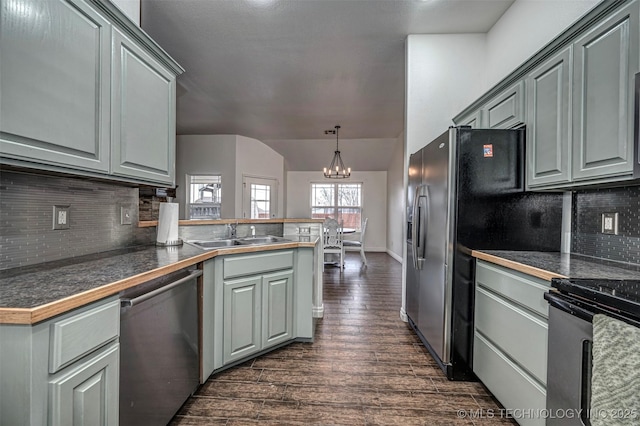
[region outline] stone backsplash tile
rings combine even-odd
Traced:
[[[577,191],[573,193],[572,228],[572,252],[598,258],[634,264],[640,264],[640,185],[618,188],[606,188]],[[601,230],[602,226],[601,219],[602,213],[615,213],[619,214],[619,235],[602,234]]]
[[[134,245],[152,243],[155,239],[155,228],[138,228],[138,189],[90,179],[50,176],[2,170],[0,174],[0,270],[30,265],[122,248]],[[69,205],[70,228],[65,230],[53,230],[53,205]],[[133,225],[120,225],[120,205],[130,205]]]

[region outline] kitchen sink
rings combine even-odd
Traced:
[[[255,237],[251,237],[241,238],[237,239],[238,243],[244,245],[253,245],[270,244],[291,242],[291,241],[282,237],[270,236],[259,236]]]
[[[186,242],[193,245],[206,250],[211,249],[231,247],[241,245],[238,241],[234,239],[226,239],[222,240],[191,240]]]
[[[209,240],[188,240],[187,243],[193,245],[202,249],[207,250],[250,245],[259,245],[283,243],[291,242],[291,241],[282,237],[270,236],[259,236],[255,237],[248,237],[233,239]]]

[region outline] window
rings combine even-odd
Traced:
[[[362,183],[311,183],[311,218],[323,218],[332,217],[342,222],[345,228],[353,228],[359,231],[361,227],[362,209]]]
[[[220,219],[221,215],[221,175],[187,175],[187,186],[188,190],[187,199],[187,215],[189,219]]]
[[[269,185],[251,184],[250,187],[250,206],[251,218],[270,218],[270,203],[271,189]]]

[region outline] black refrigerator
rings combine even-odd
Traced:
[[[524,173],[525,161],[524,130],[505,130],[473,129],[464,126],[453,127],[410,157],[409,172],[407,227],[406,308],[410,324],[450,380],[475,380],[472,370],[475,263],[471,253],[473,249],[561,251],[562,193],[531,193],[525,191]]]

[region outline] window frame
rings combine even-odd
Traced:
[[[363,182],[338,182],[316,181],[312,181],[309,186],[310,190],[310,197],[309,201],[310,205],[310,217],[314,218],[314,209],[329,209],[333,211],[326,215],[336,218],[340,221],[342,217],[340,210],[349,209],[355,209],[359,215],[360,219],[355,221],[356,223],[351,226],[348,224],[342,225],[348,228],[352,227],[359,233],[361,230],[363,215],[364,194],[363,191],[364,186]],[[357,185],[359,192],[359,206],[342,206],[339,204],[340,194],[340,185],[350,186]],[[327,186],[333,186],[333,198],[332,205],[328,206],[318,205],[313,205],[315,187],[316,185]]]
[[[191,220],[212,220],[221,218],[222,208],[223,191],[222,174],[220,173],[208,173],[204,174],[196,173],[191,174],[185,174],[185,185],[186,189],[185,200],[185,218]],[[219,182],[213,182],[220,185],[219,194],[219,200],[208,203],[201,203],[204,208],[217,209],[218,212],[217,217],[212,217],[192,218],[191,211],[191,206],[199,204],[191,201],[194,196],[192,185],[203,184],[207,182],[210,178],[214,178]],[[193,182],[194,179],[200,182]]]

